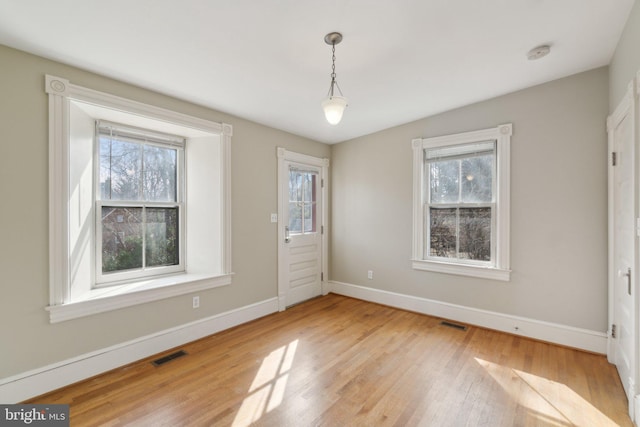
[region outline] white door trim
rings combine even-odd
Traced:
[[[615,178],[611,155],[615,151],[614,142],[614,135],[619,124],[627,117],[631,117],[634,153],[633,166],[633,179],[634,217],[636,221],[636,229],[634,246],[633,261],[632,287],[634,312],[634,330],[640,330],[640,290],[638,276],[640,263],[638,259],[640,252],[638,236],[640,220],[639,216],[640,208],[638,204],[640,184],[638,170],[640,163],[638,145],[638,126],[640,122],[639,111],[637,104],[640,93],[636,81],[640,81],[640,71],[637,78],[630,82],[624,97],[614,111],[607,119],[608,149],[608,242],[609,246],[608,255],[608,303],[607,358],[610,363],[615,364],[616,360],[616,347],[611,328],[615,321],[615,296],[614,289],[616,281],[616,273],[614,253],[615,238],[614,240],[615,222],[614,208]],[[631,419],[635,421],[636,409],[636,403],[640,397],[637,393],[636,387],[638,383],[639,363],[639,339],[635,337],[632,366],[633,375],[629,378],[621,378],[627,385],[630,392],[628,413]]]
[[[320,158],[304,154],[289,151],[281,147],[277,147],[278,169],[278,187],[277,191],[278,199],[278,308],[280,312],[286,310],[286,293],[288,288],[286,281],[285,272],[288,267],[285,262],[284,254],[286,249],[284,240],[286,223],[283,221],[285,209],[288,209],[288,202],[287,195],[283,192],[281,182],[288,182],[288,171],[285,166],[285,162],[289,161],[306,164],[320,168],[321,190],[322,203],[321,224],[323,230],[321,241],[322,272],[323,272],[321,283],[322,295],[326,295],[329,291],[328,280],[328,245],[327,240],[329,223],[328,206],[328,193],[329,179],[328,170],[330,162],[328,158]]]

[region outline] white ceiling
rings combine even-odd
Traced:
[[[635,0],[205,0],[0,0],[0,43],[13,47],[323,142],[335,143],[489,98],[608,64]],[[339,30],[345,38],[336,48],[337,81],[350,104],[341,123],[333,127],[326,122],[319,104],[329,89],[331,66],[331,47],[322,41],[326,33]],[[552,54],[537,61],[527,61],[526,52],[539,44],[551,44]]]

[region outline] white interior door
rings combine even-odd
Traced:
[[[613,300],[610,306],[612,322],[610,354],[610,359],[616,366],[629,401],[629,413],[633,417],[633,405],[635,392],[636,364],[636,306],[635,301],[637,290],[635,286],[636,265],[635,198],[636,185],[634,169],[635,169],[633,108],[627,108],[625,113],[618,116],[616,120],[609,120],[610,143],[612,150],[612,188],[611,213],[612,253],[610,277],[611,285],[610,296]]]
[[[325,192],[323,186],[327,160],[298,154],[279,149],[279,257],[278,279],[279,305],[281,310],[287,307],[323,294],[324,273],[326,262],[324,236],[325,221],[324,200]]]

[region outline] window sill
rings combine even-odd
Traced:
[[[217,287],[231,284],[232,274],[227,274],[215,276],[202,274],[184,274],[149,280],[145,280],[118,286],[94,289],[77,299],[63,304],[45,307],[50,316],[50,323],[56,323],[131,306],[150,302]]]
[[[510,276],[511,270],[489,267],[470,265],[448,263],[428,260],[412,260],[412,268],[416,270],[430,271],[435,272],[481,278],[498,280],[503,281],[510,281]]]

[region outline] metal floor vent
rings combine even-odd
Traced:
[[[178,351],[158,359],[155,360],[151,363],[155,366],[159,366],[177,358],[187,355],[186,351],[180,350]]]
[[[447,321],[441,321],[441,325],[464,331],[468,330],[467,329],[467,326]]]

